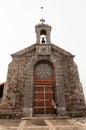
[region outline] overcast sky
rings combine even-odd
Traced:
[[[52,26],[51,37],[51,42],[71,53],[75,55],[75,61],[78,67],[80,79],[82,83],[85,95],[86,95],[86,62],[85,58],[86,54],[86,46],[85,48],[86,40],[86,0],[0,0],[0,83],[6,81],[8,66],[8,65],[11,61],[12,60],[10,54],[12,54],[22,49],[27,47],[32,44],[36,42],[35,29],[35,25],[39,23],[40,22],[41,14],[41,9],[42,5],[44,7],[43,16],[46,21],[45,23],[46,23]]]

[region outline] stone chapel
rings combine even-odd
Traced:
[[[78,116],[85,116],[86,114],[85,100],[84,97],[82,85],[80,81],[79,75],[76,63],[74,61],[74,55],[55,45],[51,42],[51,31],[52,27],[50,25],[46,24],[45,24],[42,19],[42,23],[37,24],[35,27],[36,38],[36,42],[30,46],[11,55],[12,57],[12,61],[9,65],[8,68],[7,79],[4,87],[2,100],[0,106],[0,117],[3,116],[12,117],[10,118],[19,117],[23,117],[48,116],[53,116],[57,113],[51,103],[52,98],[57,104],[58,102],[58,113],[65,116],[75,117]]]

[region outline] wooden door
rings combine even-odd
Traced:
[[[35,88],[34,93],[34,114],[55,114],[55,111],[51,103],[51,99],[55,99],[55,97],[54,86],[52,85],[35,85],[35,86],[34,90]]]
[[[51,103],[51,99],[55,99],[55,93],[54,88],[55,90],[54,86],[55,82],[54,81],[54,68],[52,64],[53,63],[48,62],[50,61],[46,61],[42,60],[44,61],[40,61],[35,64],[34,69],[34,114],[54,114],[55,112],[55,111]]]

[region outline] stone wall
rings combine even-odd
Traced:
[[[70,115],[72,115],[72,112],[74,116],[74,114],[77,115],[78,115],[77,112],[78,114],[79,109],[82,109],[81,115],[79,111],[79,113],[79,117],[80,116],[84,115],[82,114],[85,109],[84,110],[85,106],[85,99],[84,97],[82,85],[80,81],[78,70],[77,66],[74,61],[73,58],[68,57],[64,57],[61,59],[62,65],[63,75],[62,75],[64,79],[64,88],[65,96],[66,106],[66,110],[70,113],[71,113]],[[75,113],[74,112],[75,110]]]
[[[7,80],[4,89],[3,97],[1,105],[1,113],[7,113],[10,111],[11,115],[13,113],[17,113],[13,115],[16,115],[16,118],[19,113],[19,116],[17,117],[23,116],[23,112],[25,115],[26,116],[33,116],[33,111],[34,105],[33,107],[34,93],[34,89],[33,74],[33,70],[35,63],[41,60],[46,60],[50,61],[53,65],[55,69],[55,83],[56,97],[59,107],[64,107],[66,112],[66,115],[73,116],[79,116],[86,115],[85,101],[84,98],[82,86],[80,81],[77,66],[74,61],[73,58],[73,56],[63,50],[60,49],[62,48],[58,48],[55,46],[51,45],[52,48],[50,53],[50,51],[49,50],[49,55],[40,55],[38,56],[39,53],[36,53],[36,46],[31,48],[27,48],[21,51],[17,54],[12,55],[12,61],[9,65],[8,69]],[[50,50],[50,46],[49,44],[49,48]],[[5,106],[5,108],[2,107]]]
[[[22,113],[24,106],[25,90],[26,76],[25,71],[26,73],[25,68],[26,70],[27,66],[31,60],[31,56],[32,56],[34,52],[30,53],[32,52],[29,53],[22,56],[13,56],[12,62],[9,64],[8,68],[7,79],[6,83],[4,87],[3,97],[2,101],[1,106],[5,106],[6,109],[8,109],[8,108],[12,110],[13,108],[13,111],[18,111],[16,112],[20,111],[19,112],[21,111]]]

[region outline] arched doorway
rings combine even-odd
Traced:
[[[37,62],[34,67],[34,114],[55,114],[55,111],[51,103],[51,99],[54,99],[55,101],[55,87],[54,72],[54,67],[52,63],[48,61],[44,60]]]

